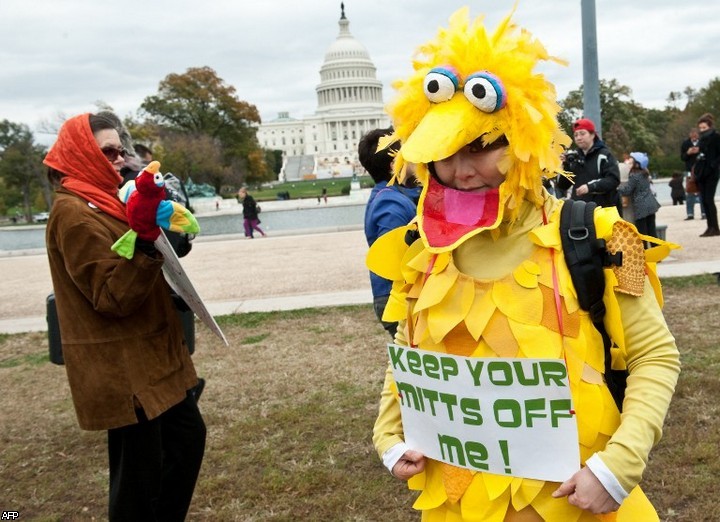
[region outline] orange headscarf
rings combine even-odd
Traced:
[[[62,173],[61,183],[63,187],[93,204],[106,213],[120,220],[127,222],[124,204],[118,199],[118,187],[122,179],[102,152],[96,142],[89,123],[90,114],[86,113],[67,120],[60,129],[57,140],[44,159],[44,164]]]

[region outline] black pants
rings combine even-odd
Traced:
[[[714,200],[719,178],[716,172],[710,176],[697,181],[703,203],[705,207],[705,211],[707,222],[707,226],[709,229],[718,230],[718,220],[716,204]]]
[[[679,196],[681,197],[672,197],[673,205],[673,206],[685,204],[685,197],[683,196]]]
[[[635,223],[637,229],[639,233],[649,236],[653,237],[657,237],[656,218],[656,214],[651,214],[643,218],[636,218]],[[646,249],[650,247],[650,245],[648,242],[644,242],[645,247]]]
[[[153,420],[147,420],[142,411],[138,412],[139,424],[108,430],[108,446],[110,479],[109,518],[110,522],[123,521],[183,521],[188,511],[203,458],[206,438],[206,427],[194,399],[189,394],[184,400]]]

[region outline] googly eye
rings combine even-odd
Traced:
[[[426,76],[424,82],[424,91],[428,99],[434,103],[439,103],[450,100],[458,89],[459,81],[457,73],[453,69],[446,67],[435,67]]]
[[[483,112],[492,113],[504,107],[507,101],[507,95],[502,82],[498,77],[486,71],[482,71],[469,76],[464,87],[464,93],[469,102]]]
[[[159,187],[164,185],[164,180],[163,175],[159,172],[154,174],[153,179],[155,185]]]

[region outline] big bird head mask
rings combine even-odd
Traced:
[[[398,178],[403,179],[403,165],[408,162],[416,164],[416,175],[423,185],[418,211],[419,228],[424,242],[432,252],[451,250],[470,237],[485,230],[496,229],[503,220],[512,223],[517,216],[521,201],[527,200],[539,207],[543,201],[542,176],[560,171],[560,154],[572,141],[560,129],[556,117],[559,111],[554,86],[533,69],[539,61],[563,62],[549,55],[542,44],[528,32],[515,26],[509,14],[491,34],[487,31],[482,16],[472,21],[467,6],[452,14],[447,28],[440,28],[436,38],[417,48],[412,76],[394,83],[397,95],[387,108],[395,126],[395,133],[387,141],[402,140],[396,164]],[[443,184],[436,173],[437,166],[468,147],[480,153],[493,150],[500,182],[499,187],[465,190]]]

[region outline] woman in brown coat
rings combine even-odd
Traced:
[[[47,248],[57,307],[67,375],[79,425],[84,430],[107,430],[110,474],[109,520],[183,520],[188,510],[203,457],[206,433],[202,416],[188,391],[198,380],[182,334],[182,329],[161,270],[163,260],[151,241],[139,240],[132,260],[118,256],[110,246],[129,229],[124,206],[116,196],[125,155],[118,134],[111,121],[98,115],[85,114],[69,119],[60,130],[58,138],[45,159],[49,177],[59,186],[46,231]]]

